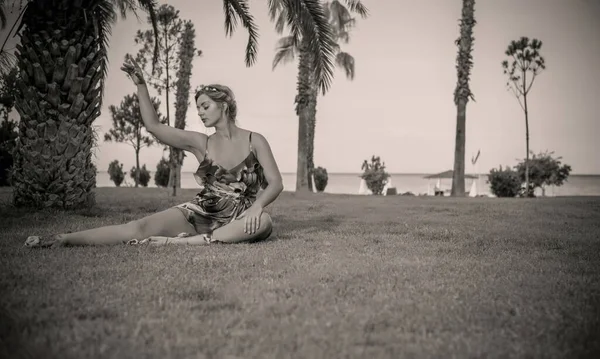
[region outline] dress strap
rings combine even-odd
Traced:
[[[250,132],[249,135],[249,146],[250,152],[253,152],[252,143],[252,132]]]

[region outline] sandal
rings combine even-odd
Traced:
[[[24,247],[35,248],[40,248],[61,247],[65,245],[60,239],[58,235],[53,235],[48,237],[34,236],[29,236],[24,243]]]

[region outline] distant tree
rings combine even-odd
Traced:
[[[9,115],[12,111],[15,105],[16,95],[20,90],[17,85],[17,83],[19,76],[19,69],[15,66],[8,71],[4,73],[0,73],[0,121],[3,120],[5,121],[9,119]]]
[[[195,31],[191,21],[185,21],[181,32],[178,56],[179,67],[176,74],[175,91],[175,128],[184,129],[186,125],[186,116],[190,101],[190,81],[192,70],[194,56],[201,56],[201,51],[196,49],[195,44]],[[176,189],[181,187],[181,169],[185,155],[183,151],[179,149],[173,148],[171,152],[169,184],[172,189],[172,195],[176,196]]]
[[[17,123],[8,119],[4,120],[0,119],[0,186],[10,186],[10,175],[13,165],[13,158],[12,154],[18,134],[17,130]]]
[[[12,67],[8,72],[0,73],[0,186],[10,186],[10,173],[13,167],[13,153],[18,135],[18,131],[17,122],[9,119],[9,115],[13,110],[15,103],[15,94],[19,90],[17,86],[18,70],[16,67]]]
[[[328,174],[326,169],[320,166],[314,169],[314,176],[315,186],[318,192],[323,192],[325,189],[328,183]]]
[[[136,174],[140,174],[139,154],[142,148],[152,146],[156,142],[154,137],[145,130],[142,119],[137,94],[126,95],[121,103],[119,107],[112,105],[108,107],[112,117],[113,126],[104,137],[105,141],[109,142],[113,141],[117,142],[126,143],[130,145],[134,148],[136,160]],[[152,97],[152,102],[161,122],[164,123],[166,119],[159,114],[160,101]],[[134,178],[135,182],[135,187],[138,187],[140,180],[139,178]]]
[[[390,175],[385,170],[385,162],[382,163],[380,157],[372,156],[371,163],[368,163],[367,160],[364,161],[361,168],[364,171],[360,178],[364,179],[368,188],[373,194],[377,195],[381,195]]]
[[[150,67],[153,56],[153,48],[154,30],[138,31],[135,37],[135,43],[142,46],[136,55],[135,59],[146,72],[146,81],[157,91],[160,96],[164,94],[165,98],[166,116],[167,125],[171,126],[171,100],[175,90],[175,116],[174,127],[184,129],[186,125],[185,118],[189,102],[190,79],[192,70],[192,63],[195,56],[201,56],[201,51],[195,48],[195,31],[191,21],[185,21],[180,18],[180,11],[171,5],[163,4],[158,8],[157,15],[159,30],[157,36],[159,40],[159,57],[154,75],[150,73]],[[180,174],[184,156],[183,151],[173,147],[169,147],[170,174],[169,187],[173,189],[172,195],[176,196],[176,188],[180,187]],[[149,24],[152,19],[148,19]]]
[[[109,166],[108,171],[110,178],[111,181],[113,181],[116,187],[120,187],[120,186],[123,182],[125,178],[125,173],[123,170],[123,164],[118,161],[116,159],[110,163]]]
[[[147,169],[145,163],[142,167],[138,167],[138,169],[137,170],[135,166],[131,168],[130,172],[130,176],[135,180],[139,182],[143,187],[147,187],[151,176],[150,175],[149,171]]]
[[[545,192],[546,186],[562,186],[567,179],[571,171],[571,166],[566,164],[562,164],[561,157],[553,157],[554,152],[549,152],[548,151],[538,154],[532,154],[532,158],[529,161],[529,166],[523,161],[516,165],[516,170],[521,181],[525,182],[526,168],[529,168],[529,185],[530,187],[528,193],[533,193],[537,187],[542,189],[542,196],[545,196]]]
[[[161,158],[158,164],[157,163],[157,168],[154,176],[154,180],[157,187],[167,187],[169,182],[170,173],[169,162],[163,157],[161,157]]]
[[[503,71],[509,78],[506,84],[509,89],[514,93],[525,114],[526,147],[525,172],[525,188],[530,189],[529,166],[529,125],[527,96],[537,75],[541,73],[546,67],[544,58],[540,54],[540,50],[542,46],[542,41],[535,39],[530,41],[528,37],[522,37],[517,41],[511,41],[505,53],[513,62],[509,65],[508,59],[502,62]],[[531,81],[527,83],[527,72],[531,73]],[[533,192],[528,192],[527,196],[533,196]],[[520,101],[523,96],[523,102]]]
[[[460,22],[460,36],[455,42],[459,49],[456,61],[456,66],[458,74],[458,79],[454,94],[454,101],[457,108],[457,113],[455,142],[454,165],[451,193],[452,196],[465,196],[465,153],[466,131],[466,109],[469,98],[474,99],[473,93],[471,92],[469,84],[470,78],[470,72],[473,65],[472,56],[474,37],[472,36],[474,27],[476,23],[474,16],[475,0],[462,0],[462,16]]]

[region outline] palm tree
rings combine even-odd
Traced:
[[[474,16],[474,10],[475,0],[463,0],[462,15],[460,22],[460,37],[455,41],[459,49],[456,61],[457,65],[458,79],[454,94],[454,100],[457,107],[457,115],[453,177],[451,193],[452,196],[465,196],[465,154],[466,108],[469,98],[475,100],[469,86],[470,72],[473,65],[472,58],[473,32],[473,28],[476,23]]]
[[[296,191],[313,191],[311,178],[314,167],[314,140],[316,121],[316,110],[318,90],[314,75],[310,70],[313,57],[304,38],[298,43],[294,42],[293,35],[281,38],[278,42],[277,49],[272,66],[274,70],[281,63],[288,63],[299,57],[297,87],[298,92],[295,99],[296,107],[296,113],[299,117],[298,152]],[[324,11],[333,35],[335,42],[334,46],[335,64],[345,71],[347,78],[352,80],[355,74],[354,59],[349,53],[341,51],[340,42],[348,43],[350,38],[349,32],[355,23],[355,19],[351,17],[351,10],[359,14],[364,18],[367,17],[368,11],[360,1],[345,1],[350,9],[335,0],[324,4]],[[287,15],[284,9],[271,14],[271,19],[276,21],[276,31],[282,33],[284,28],[283,21]]]
[[[107,50],[111,28],[117,19],[117,10],[124,18],[128,12],[142,9],[148,12],[156,30],[155,0],[30,0],[25,7],[18,31],[21,42],[17,47],[16,56],[20,72],[19,89],[15,106],[20,115],[19,136],[14,152],[13,189],[13,203],[19,206],[73,208],[89,206],[95,203],[94,191],[96,174],[92,159],[92,148],[95,142],[95,135],[92,123],[100,114],[105,79],[107,72]]]

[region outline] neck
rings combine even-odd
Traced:
[[[233,122],[228,119],[224,118],[222,122],[217,124],[215,127],[216,131],[215,134],[222,137],[229,139],[231,139],[235,133],[236,131],[236,126]]]

